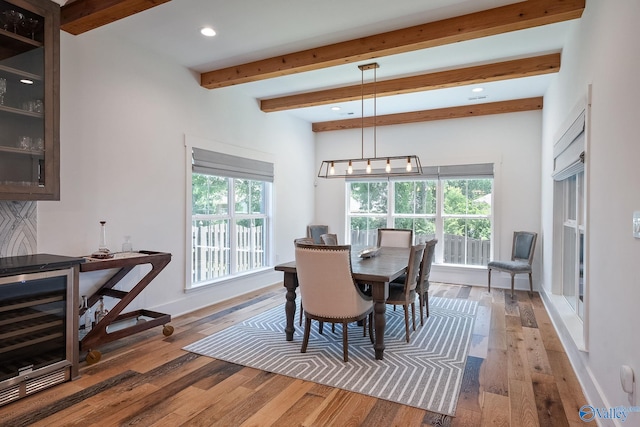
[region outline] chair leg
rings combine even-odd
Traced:
[[[416,329],[415,318],[415,302],[413,302],[411,303],[412,319],[412,323],[413,331],[417,330]]]
[[[306,353],[307,348],[310,335],[311,323],[311,319],[307,317],[306,319],[305,328],[302,346],[301,351],[301,353]]]
[[[321,336],[323,333],[324,322],[323,321],[319,321],[318,331]]]
[[[348,362],[348,331],[347,324],[348,323],[344,322],[342,323],[343,329],[343,358],[344,362]]]
[[[512,300],[514,296],[514,279],[515,275],[513,273],[511,276],[511,296]]]
[[[300,305],[299,326],[302,326],[303,314],[304,310],[303,309],[302,302]]]
[[[424,325],[423,310],[423,302],[424,304],[423,295],[421,294],[419,294],[419,302],[420,320],[420,325],[422,326]]]
[[[332,323],[332,333],[335,333],[335,323]]]
[[[491,288],[491,270],[492,269],[488,268],[488,292],[490,292]]]
[[[369,316],[367,316],[362,320],[363,324],[363,337],[366,337],[367,327],[367,317]]]
[[[406,341],[408,344],[410,340],[409,335],[409,328],[408,309],[409,309],[408,305],[405,304],[403,307],[404,308],[405,328],[406,337]]]
[[[374,344],[374,340],[373,321],[373,312],[369,314],[369,323],[368,321],[369,327],[369,334],[371,343]]]
[[[423,295],[425,296],[425,300],[426,316],[428,319],[429,315],[429,304],[428,291]]]
[[[530,290],[531,296],[533,293],[532,276],[532,273],[529,273]]]

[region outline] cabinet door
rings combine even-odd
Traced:
[[[59,200],[59,32],[60,10],[58,4],[47,0],[0,0],[0,200]]]

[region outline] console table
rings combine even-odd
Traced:
[[[99,289],[88,298],[88,306],[91,307],[97,303],[101,296],[109,296],[120,300],[80,341],[80,349],[88,352],[86,359],[88,363],[96,363],[102,355],[95,348],[100,345],[149,329],[156,326],[163,325],[163,335],[168,336],[173,333],[173,327],[167,324],[171,321],[171,315],[144,309],[140,309],[125,313],[121,313],[150,283],[166,266],[171,260],[171,253],[147,251],[139,251],[130,253],[117,253],[113,258],[105,259],[97,259],[85,256],[86,262],[80,265],[80,272],[87,272],[112,269],[118,269]],[[113,289],[134,267],[144,264],[151,264],[151,269],[129,292]],[[85,310],[81,309],[79,315],[84,314]],[[111,326],[113,327],[111,331],[106,330]]]

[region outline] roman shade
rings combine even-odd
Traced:
[[[577,174],[584,170],[585,132],[585,110],[582,110],[578,116],[554,145],[554,163],[553,180],[560,181]]]
[[[192,152],[192,171],[196,173],[234,178],[250,179],[260,181],[273,182],[274,178],[274,164],[267,162],[221,153],[211,151],[193,147]]]

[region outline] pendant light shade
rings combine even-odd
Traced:
[[[373,63],[359,66],[362,75],[361,90],[362,121],[361,130],[361,158],[324,160],[320,166],[318,177],[324,178],[371,177],[413,176],[422,174],[422,169],[420,161],[417,155],[412,155],[377,157],[376,106],[376,94],[375,90],[376,78],[376,69],[380,66],[376,63]],[[374,101],[373,128],[373,157],[364,157],[364,72],[368,70],[374,70],[374,76],[373,82],[374,86],[373,103]]]

